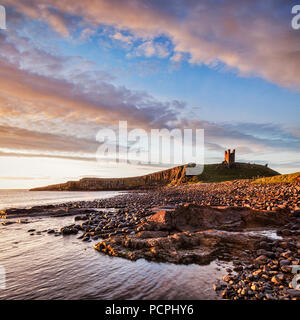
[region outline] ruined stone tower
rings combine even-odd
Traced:
[[[230,168],[235,162],[235,149],[232,150],[232,153],[230,149],[226,150],[225,151],[225,161],[224,161],[226,165]]]

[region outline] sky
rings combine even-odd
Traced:
[[[135,176],[157,171],[157,166],[119,164],[97,160],[97,153],[100,143],[96,139],[98,131],[107,128],[117,128],[119,121],[127,121],[129,129],[140,128],[148,132],[152,129],[197,128],[204,129],[205,163],[215,163],[223,161],[225,148],[235,148],[237,161],[265,164],[281,173],[300,171],[300,31],[291,28],[293,1],[279,0],[172,0],[167,1],[149,0],[27,0],[2,0],[1,5],[5,6],[7,29],[0,31],[0,189],[28,188],[79,179],[83,177],[104,177]]]

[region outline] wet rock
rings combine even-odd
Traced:
[[[86,216],[75,216],[74,220],[77,221],[83,220],[87,220],[88,218],[88,216],[84,215]]]
[[[232,269],[236,272],[240,272],[243,271],[243,266],[237,266]]]
[[[218,280],[217,280],[215,284],[213,286],[214,290],[217,291],[223,290],[227,285],[226,282]]]
[[[232,277],[229,275],[224,275],[222,278],[223,281],[228,282],[232,280]]]
[[[69,235],[76,234],[78,233],[78,229],[74,227],[74,225],[68,227],[64,227],[60,229],[61,234],[65,235]]]
[[[271,282],[275,284],[276,285],[280,285],[281,283],[281,282],[277,276],[273,276],[271,279]]]
[[[255,259],[254,262],[254,263],[259,264],[266,264],[268,262],[268,258],[264,255],[261,255]]]
[[[279,264],[282,266],[286,266],[291,264],[290,260],[284,259],[282,260],[280,260]]]
[[[4,221],[0,223],[4,226],[6,226],[16,223],[12,221]]]

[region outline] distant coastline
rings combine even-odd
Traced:
[[[177,185],[186,183],[207,182],[219,182],[240,179],[249,179],[261,177],[271,177],[280,174],[266,166],[256,164],[242,163],[235,163],[230,168],[225,164],[209,164],[204,166],[204,170],[202,174],[198,176],[186,176],[186,169],[188,165],[180,166],[169,169],[138,177],[118,178],[84,178],[78,181],[70,181],[65,183],[30,189],[30,191],[102,191],[125,190],[145,189],[165,186],[168,185]]]

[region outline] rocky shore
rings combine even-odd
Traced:
[[[300,264],[300,184],[251,184],[249,180],[221,183],[183,185],[123,194],[113,198],[85,202],[69,203],[56,206],[38,207],[30,209],[9,209],[2,213],[7,222],[12,222],[10,218],[43,215],[61,216],[74,215],[74,223],[58,230],[50,229],[46,232],[65,236],[74,235],[82,241],[94,242],[95,249],[105,254],[133,260],[141,258],[156,262],[167,262],[181,264],[207,264],[214,260],[232,261],[234,266],[222,279],[216,280],[215,289],[223,299],[300,299],[299,292],[295,286],[295,271]],[[29,230],[33,236],[35,230]]]

